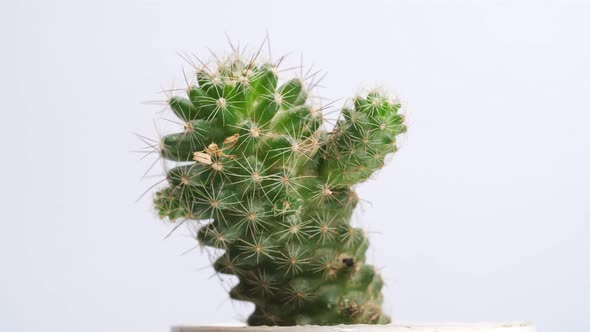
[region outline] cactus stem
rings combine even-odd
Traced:
[[[365,260],[368,241],[362,229],[351,227],[351,218],[359,199],[352,187],[366,180],[382,167],[386,157],[397,151],[396,136],[405,132],[404,117],[398,113],[401,104],[376,91],[370,91],[364,96],[357,96],[342,109],[330,132],[324,126],[324,111],[330,104],[320,107],[312,104],[319,98],[311,98],[312,89],[322,80],[317,71],[304,71],[301,66],[285,69],[282,58],[273,62],[257,62],[258,54],[242,59],[240,50],[232,46],[234,53],[226,58],[216,57],[213,67],[195,57],[200,64],[195,76],[196,84],[187,84],[186,97],[172,96],[166,102],[179,121],[182,131],[162,137],[159,143],[161,157],[176,164],[166,173],[168,185],[155,195],[154,203],[160,217],[176,223],[174,230],[188,220],[203,221],[196,235],[199,245],[225,250],[212,264],[216,272],[238,276],[239,282],[229,291],[232,299],[255,302],[256,308],[247,321],[250,325],[339,324],[372,324],[389,322],[389,317],[380,311],[382,279]],[[278,78],[279,74],[295,68],[300,76],[286,81]],[[159,142],[144,141],[152,152]]]

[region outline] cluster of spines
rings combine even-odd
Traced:
[[[364,180],[382,166],[386,155],[396,151],[395,136],[405,131],[398,104],[375,92],[355,99],[352,108],[345,108],[333,131],[328,133],[323,129],[321,110],[308,104],[308,92],[303,79],[296,78],[279,85],[277,65],[267,63],[258,65],[254,59],[244,62],[238,57],[229,57],[211,70],[206,66],[196,72],[196,83],[187,89],[188,98],[172,97],[168,102],[175,115],[185,123],[182,132],[164,136],[161,145],[162,157],[179,163],[166,174],[169,185],[156,194],[155,205],[162,218],[207,221],[199,230],[197,237],[202,245],[223,249],[223,254],[213,264],[215,271],[238,276],[239,282],[230,292],[231,298],[253,302],[257,307],[247,322],[251,325],[291,325],[310,324],[327,325],[353,323],[385,323],[390,319],[381,312],[381,289],[383,282],[372,266],[364,264],[368,242],[362,230],[351,226],[350,220],[358,199],[351,186]]]

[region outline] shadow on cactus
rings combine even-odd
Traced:
[[[236,276],[240,281],[230,291],[231,299],[254,302],[255,310],[248,319],[248,325],[290,325],[383,324],[391,321],[381,310],[383,281],[373,266],[364,263],[368,241],[362,230],[351,226],[350,220],[358,198],[352,187],[368,178],[384,165],[384,158],[397,150],[396,136],[406,131],[399,103],[376,91],[357,97],[344,109],[330,132],[324,128],[322,110],[312,105],[305,79],[295,78],[279,84],[278,64],[232,55],[211,66],[204,66],[196,71],[195,84],[189,87],[186,96],[169,98],[169,107],[184,124],[184,131],[164,136],[161,141],[161,154],[167,160],[178,162],[167,174],[168,185],[155,195],[155,206],[161,218],[203,221],[197,236],[200,244],[220,249],[224,253],[212,264],[216,272]]]

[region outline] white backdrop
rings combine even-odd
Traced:
[[[2,116],[2,213],[0,235],[0,331],[166,331],[171,324],[237,323],[244,319],[253,307],[230,301],[211,268],[207,257],[197,250],[181,255],[195,244],[186,229],[163,241],[170,227],[155,219],[149,196],[135,203],[136,197],[159,178],[140,179],[152,161],[129,152],[142,146],[132,132],[155,136],[159,108],[141,102],[164,98],[158,91],[181,86],[183,61],[176,52],[192,52],[207,57],[208,48],[220,52],[228,51],[225,33],[238,43],[258,46],[268,30],[274,54],[292,53],[291,59],[327,71],[320,94],[333,99],[351,97],[363,87],[381,84],[395,90],[405,103],[410,126],[400,151],[376,179],[359,187],[359,194],[372,204],[364,204],[360,223],[371,231],[371,258],[386,278],[386,307],[397,321],[500,321],[527,320],[536,322],[541,331],[589,331],[590,283],[590,133],[589,3],[582,1],[291,1],[18,1],[0,4],[0,109]]]

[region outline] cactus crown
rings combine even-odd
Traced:
[[[308,99],[310,92],[304,79],[296,78],[278,84],[278,63],[256,61],[256,57],[245,59],[235,53],[211,66],[204,65],[196,71],[196,84],[189,86],[186,97],[171,97],[168,103],[174,113],[185,125],[182,131],[161,138],[161,155],[176,164],[167,173],[168,186],[155,194],[155,206],[161,218],[203,221],[196,236],[200,244],[224,250],[212,266],[219,273],[235,275],[240,281],[229,291],[232,299],[254,302],[256,308],[247,321],[249,325],[289,325],[381,324],[391,319],[381,311],[383,281],[373,266],[364,264],[368,241],[362,230],[351,226],[350,218],[359,199],[351,187],[365,180],[384,165],[384,158],[397,150],[395,136],[406,131],[403,116],[399,114],[400,104],[375,91],[356,98],[346,107],[330,132],[323,128],[322,109],[312,106]]]

